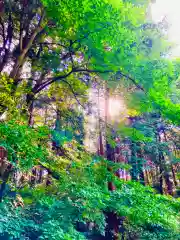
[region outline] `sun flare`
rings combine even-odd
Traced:
[[[120,121],[121,117],[122,119],[124,115],[125,117],[126,112],[126,108],[124,103],[122,99],[115,97],[117,98],[110,97],[109,102],[109,106],[108,111],[110,119]]]

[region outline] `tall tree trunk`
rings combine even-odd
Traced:
[[[18,79],[19,71],[25,61],[26,56],[28,52],[32,46],[33,43],[35,39],[38,34],[42,29],[41,25],[43,20],[44,20],[45,13],[44,10],[40,9],[42,10],[42,14],[39,22],[38,25],[34,31],[31,35],[29,39],[24,48],[25,49],[22,49],[20,54],[17,58],[13,67],[13,69],[10,74],[10,77],[14,79],[15,81],[15,85],[18,81]]]
[[[28,111],[29,115],[28,124],[29,126],[33,127],[34,123],[34,118],[33,114],[34,106],[34,101],[32,101],[29,107]]]
[[[2,72],[7,63],[8,59],[9,55],[8,57],[9,54],[6,48],[5,50],[5,54],[0,64],[0,74]]]
[[[99,97],[100,97],[99,93],[100,89],[98,87],[98,115],[99,123],[98,121],[99,125],[99,142],[98,149],[98,153],[100,156],[104,156],[104,151],[103,142],[102,129],[102,125],[100,113],[100,102]]]
[[[99,137],[99,150],[98,148],[99,154],[100,156],[104,156],[104,152],[103,143],[102,133],[100,130]]]
[[[168,158],[169,160],[167,165],[166,163],[166,174],[165,179],[167,176],[166,185],[167,183],[168,194],[173,195],[175,194],[176,187],[175,189],[176,183],[175,172],[173,172],[173,167],[171,163],[172,162],[172,158],[170,153],[171,151],[170,147],[168,146],[169,153]],[[164,135],[164,137],[167,144],[168,142],[168,140],[165,130],[163,131]]]
[[[173,195],[174,194],[173,187],[173,180],[172,180],[173,178],[172,173],[170,169],[170,166],[167,166],[170,164],[167,164],[164,154],[160,148],[159,153],[159,162],[160,176],[160,180],[159,178],[160,184],[160,191],[162,195],[164,193],[163,186],[163,178],[164,178],[166,186],[167,192],[167,194]],[[161,138],[159,134],[159,142],[161,142]]]
[[[178,184],[176,177],[176,173],[173,165],[171,166],[173,177],[173,178],[175,186],[179,185]]]
[[[168,194],[173,196],[174,194],[174,188],[172,172],[168,170],[167,169],[165,174],[164,178],[165,176],[165,180],[167,187],[167,192]]]
[[[10,163],[6,164],[5,161],[1,166],[0,172],[0,176],[2,180],[2,184],[0,184],[0,202],[2,201],[4,194],[5,189],[6,191],[6,185],[8,181],[9,177],[13,170],[12,164]]]
[[[48,107],[46,105],[45,110],[45,114],[44,121],[44,125],[47,125],[48,111]]]
[[[174,195],[175,191],[175,187],[174,187],[175,185],[173,177],[172,169],[171,164],[171,159],[170,154],[166,157],[168,157],[168,163],[167,161],[164,157],[165,165],[165,180],[167,187],[167,193],[171,195]],[[163,130],[164,138],[166,143],[168,143],[167,135],[166,134],[165,130]],[[168,148],[169,153],[171,151],[169,147]]]
[[[164,158],[163,160],[163,156],[162,152],[159,151],[159,175],[160,173],[159,180],[159,189],[161,194],[164,194],[163,181],[164,169],[163,165],[164,163],[163,162]]]
[[[145,183],[146,185],[150,185],[150,176],[148,175],[150,175],[148,170],[145,170],[145,176],[144,174],[145,179]]]
[[[137,167],[136,156],[135,143],[132,142],[131,147],[131,161],[132,169],[130,171],[131,176],[132,180],[138,181],[136,180],[138,180],[137,171]]]
[[[1,60],[0,67],[0,72],[2,72],[4,68],[8,61],[9,57],[10,50],[13,36],[13,22],[11,13],[9,12],[7,31],[7,34],[5,34],[5,23],[3,23],[1,18],[0,16],[0,21],[2,29],[1,28],[2,34],[2,36],[3,40],[2,38],[3,46],[1,52],[0,50],[0,55],[2,58]],[[4,54],[3,58],[2,55],[2,53],[4,49]]]
[[[142,185],[145,185],[145,178],[142,166],[139,171],[140,171],[139,174],[139,180]]]
[[[142,161],[143,157],[143,152],[141,144],[138,144],[139,149],[137,151],[137,156],[139,159],[138,170],[139,180],[141,184],[145,185],[145,179],[143,169],[143,165]]]
[[[119,219],[118,215],[114,212],[107,212],[106,215],[107,226],[105,235],[106,239],[113,240],[118,240],[119,230]],[[107,125],[110,117],[109,116],[109,90],[106,85],[105,90],[105,118],[106,128],[107,130]],[[106,156],[109,161],[114,161],[114,150],[108,143],[106,139]],[[108,182],[108,187],[109,191],[113,191],[116,189],[113,183],[114,182]],[[111,171],[111,169],[108,170]],[[123,221],[122,224],[123,226]]]

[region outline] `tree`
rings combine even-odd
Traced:
[[[179,123],[178,85],[179,61],[171,61],[163,57],[167,52],[168,46],[164,44],[161,26],[145,20],[145,10],[148,3],[143,1],[94,0],[90,2],[83,0],[70,1],[50,0],[21,1],[5,0],[0,6],[5,9],[0,16],[0,53],[2,57],[0,61],[0,110],[2,115],[6,110],[6,119],[0,123],[0,145],[8,150],[8,158],[0,168],[1,177],[0,194],[1,227],[0,234],[1,238],[24,239],[115,239],[120,238],[125,240],[136,239],[175,239],[179,237],[179,200],[165,194],[174,195],[174,188],[178,189],[179,149],[178,151],[179,131],[175,125]],[[98,90],[102,79],[104,90],[106,119],[101,119],[99,108],[97,116],[100,143],[97,147],[100,156],[91,153],[83,145],[85,130],[84,123],[89,114],[87,108],[91,105],[88,99],[88,92],[95,80]],[[108,116],[108,97],[115,92],[125,99],[127,116],[121,122],[118,118],[113,122]],[[121,179],[121,172],[125,173],[124,179]],[[127,173],[131,174],[131,181]]]
[[[27,96],[27,105],[31,106],[34,96],[56,81],[60,81],[67,78],[72,74],[76,77],[93,72],[109,72],[117,70],[110,64],[112,57],[116,51],[115,41],[122,42],[126,39],[126,45],[123,47],[127,47],[135,36],[132,31],[126,28],[125,21],[121,17],[125,19],[128,15],[125,9],[132,9],[132,13],[139,10],[129,3],[121,3],[120,7],[114,6],[110,3],[100,1],[96,1],[89,3],[85,1],[79,1],[68,3],[63,3],[59,1],[44,1],[41,2],[37,1],[27,5],[27,2],[12,1],[8,2],[4,1],[4,8],[5,10],[1,17],[1,25],[2,47],[1,49],[3,57],[1,65],[2,71],[9,62],[14,65],[9,77],[13,78],[12,88],[14,92],[17,87],[24,79],[23,72],[23,67],[28,65],[31,70],[28,77],[24,78],[28,80],[27,87],[29,90]],[[114,50],[110,52],[103,50],[107,44],[114,46]],[[134,26],[138,25],[139,19],[130,18],[129,20]],[[101,63],[98,64],[98,59],[101,55]],[[11,34],[7,34],[10,27]],[[106,61],[106,66],[101,64]],[[113,38],[117,35],[117,39]]]

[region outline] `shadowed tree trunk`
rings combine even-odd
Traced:
[[[159,181],[160,183],[160,193],[162,194],[166,192],[168,194],[172,195],[174,194],[173,187],[173,175],[169,164],[168,164],[163,152],[162,149],[159,149],[159,161],[160,177]],[[166,189],[164,192],[163,185],[163,177],[166,185]],[[159,145],[162,141],[162,140],[160,135],[158,132]]]
[[[6,189],[6,184],[8,180],[9,176],[12,171],[12,168],[13,170],[12,164],[7,161],[7,151],[4,147],[0,147],[0,177],[2,181],[2,183],[0,185],[0,202],[1,202],[4,195],[4,193]]]
[[[143,161],[142,163],[143,159],[143,152],[141,144],[138,144],[137,156],[139,160],[138,165],[138,170],[139,180],[141,184],[145,185],[145,178],[143,168]]]
[[[160,173],[159,182],[159,189],[161,194],[165,193],[164,192],[163,183],[163,169],[161,155],[159,158],[159,175]]]
[[[41,9],[41,14],[40,19],[38,24],[33,32],[28,38],[25,36],[26,40],[24,47],[22,46],[20,46],[20,53],[16,59],[14,64],[13,69],[10,74],[10,77],[14,79],[16,84],[18,81],[19,72],[24,63],[28,52],[32,46],[38,34],[42,29],[42,27],[41,25],[44,19],[45,13],[43,9]],[[19,44],[21,45],[21,43]],[[28,42],[27,40],[28,39]]]
[[[137,173],[137,169],[136,156],[135,143],[132,142],[131,147],[131,163],[132,169],[130,171],[131,176],[132,180],[138,181]]]
[[[173,177],[173,178],[175,186],[179,185],[178,184],[176,177],[176,175],[175,170],[173,165],[171,166]]]
[[[168,170],[166,170],[165,176],[165,180],[167,187],[167,194],[172,195],[174,195],[174,188],[172,172]]]
[[[117,213],[113,212],[107,212],[106,215],[106,219],[107,225],[105,235],[105,239],[110,240],[118,240],[119,236],[119,232],[120,222],[121,217],[118,216]],[[109,107],[109,90],[106,85],[105,92],[105,117],[106,127],[107,129],[107,125],[109,118],[109,111],[108,113]],[[113,161],[114,163],[115,157],[115,152],[113,148],[108,143],[106,139],[106,156],[109,161]],[[114,182],[108,182],[108,187],[109,191],[115,191],[116,189],[113,183]],[[123,220],[121,223],[121,227],[123,228]],[[113,170],[109,169],[107,170],[111,171]]]
[[[34,109],[34,103],[33,100],[29,107],[28,111],[29,115],[28,125],[32,127],[34,123],[33,111]]]
[[[176,187],[175,181],[176,183],[175,176],[175,171],[173,175],[173,168],[171,162],[172,161],[171,156],[171,150],[169,146],[168,147],[168,153],[169,151],[168,158],[168,164],[166,161],[166,166],[165,179],[166,181],[168,194],[173,195],[175,194],[175,185]],[[168,140],[165,130],[163,131],[165,142],[168,143]]]

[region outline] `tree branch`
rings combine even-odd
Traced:
[[[39,44],[43,45],[47,45],[48,47],[48,45],[53,46],[51,45],[60,46],[66,48],[67,48],[69,47],[62,44],[58,43],[51,42],[53,43],[45,42],[39,42],[41,43],[36,43],[35,45]]]
[[[54,82],[59,81],[57,80],[61,80],[65,81],[64,79],[66,78],[73,73],[80,72],[97,73],[112,73],[115,71],[109,70],[103,70],[105,71],[99,70],[82,69],[75,68],[71,68],[73,69],[68,73],[64,75],[60,76],[58,76],[51,78],[47,79],[46,82],[45,82],[40,86],[36,89],[34,89],[34,93],[36,94],[43,90],[44,88],[48,86]],[[128,79],[139,89],[144,92],[145,92],[145,89],[140,85],[136,82],[136,80],[129,76],[119,71],[117,71],[116,74],[119,74],[124,77]]]
[[[51,78],[48,78],[44,83],[39,86],[38,87],[38,88],[35,87],[33,91],[36,95],[38,93],[51,84],[59,80],[61,80],[67,77],[73,73],[73,70],[71,70],[71,71],[64,75]]]
[[[81,104],[81,103],[77,97],[77,94],[76,93],[69,82],[63,79],[61,80],[68,85],[70,89],[74,96],[74,97],[79,105],[84,109],[86,108]]]
[[[145,90],[142,86],[137,83],[135,79],[134,79],[128,75],[125,74],[120,71],[117,71],[116,74],[119,74],[124,77],[130,80],[136,87],[144,92],[145,92]],[[111,70],[107,70],[101,71],[103,70],[98,70],[82,69],[75,69],[75,72],[81,72],[96,73],[103,73],[101,74],[106,73],[112,73],[115,72]]]

